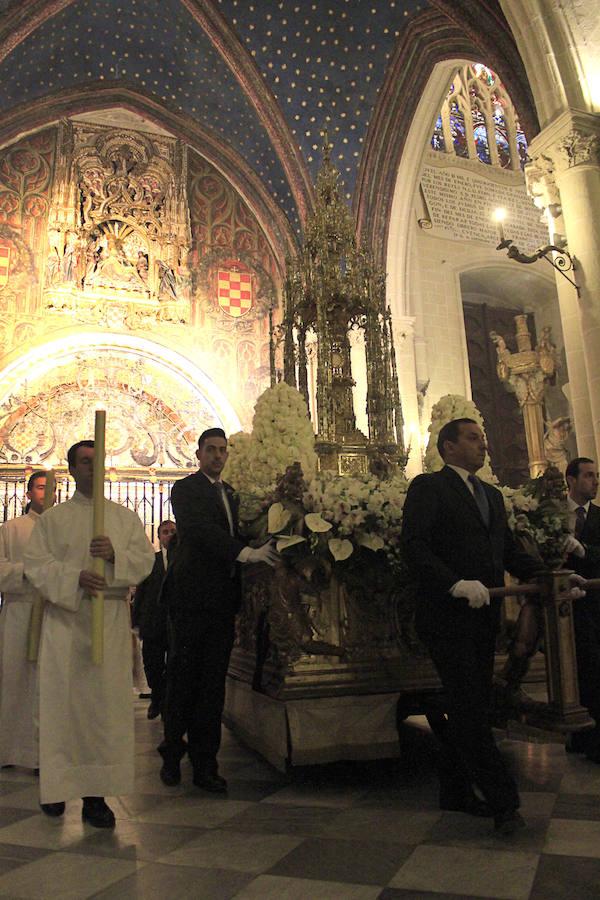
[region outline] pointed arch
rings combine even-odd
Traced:
[[[432,0],[434,7],[424,11],[409,24],[403,33],[390,65],[368,133],[358,178],[355,202],[358,232],[372,247],[381,263],[385,261],[392,203],[396,178],[413,119],[435,66],[448,61],[460,59],[486,62],[496,70],[513,98],[523,129],[529,141],[538,132],[539,127],[525,72],[507,25],[498,11],[491,12],[485,2],[473,4],[465,0]],[[440,105],[444,96],[441,92],[436,108]],[[477,8],[477,19],[473,10],[474,4]],[[432,117],[430,132],[435,124]]]
[[[276,100],[261,74],[258,67],[227,21],[214,6],[210,0],[180,0],[182,5],[196,22],[200,25],[239,83],[267,134],[288,181],[302,225],[313,205],[314,197],[311,177],[304,159]],[[47,20],[76,1],[74,0],[24,0],[14,9],[9,11],[0,25],[0,62],[22,42]]]
[[[82,113],[117,107],[121,107],[144,117],[180,139],[206,159],[223,174],[253,211],[274,253],[280,272],[284,271],[285,257],[295,247],[295,238],[289,221],[254,171],[243,158],[211,132],[201,127],[195,120],[164,105],[138,87],[124,82],[108,84],[102,81],[56,92],[12,110],[4,115],[0,129],[0,146],[6,145],[22,134],[36,130],[60,119]]]

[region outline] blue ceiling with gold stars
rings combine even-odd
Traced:
[[[7,110],[24,101],[36,99],[59,90],[98,81],[134,83],[172,109],[191,116],[244,158],[281,206],[295,231],[299,229],[298,215],[286,176],[267,132],[237,78],[201,26],[179,0],[77,0],[43,23],[0,63],[0,109]],[[326,126],[334,148],[332,157],[341,174],[347,199],[352,197],[366,134],[396,41],[408,21],[428,5],[424,0],[214,0],[214,6],[238,36],[241,54],[248,53],[274,97],[314,180],[320,163],[321,132]],[[6,0],[0,0],[0,11],[7,6]]]

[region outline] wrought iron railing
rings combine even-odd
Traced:
[[[138,469],[124,470],[108,470],[105,485],[105,497],[133,510],[138,514],[151,541],[155,541],[159,524],[166,519],[174,519],[170,502],[171,488],[175,481],[190,473],[186,470],[163,470],[159,472]],[[27,482],[34,469],[29,467],[15,466],[0,467],[0,524],[23,514],[27,502],[26,493]],[[65,468],[55,468],[58,504],[70,498],[75,488],[74,483]]]

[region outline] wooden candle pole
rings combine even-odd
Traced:
[[[93,537],[98,537],[104,535],[104,490],[105,468],[105,435],[106,413],[103,409],[95,412],[93,488]],[[92,599],[92,662],[97,665],[101,665],[103,661],[104,637],[104,592],[98,592]],[[99,557],[93,557],[92,564],[92,570],[98,575],[104,577],[105,571],[105,561]]]
[[[44,606],[45,602],[44,598],[36,591],[32,606],[28,633],[27,654],[27,660],[30,662],[37,662],[38,657]],[[46,480],[44,493],[43,508],[44,511],[48,509],[53,505],[55,492],[56,480],[54,470],[46,471]]]

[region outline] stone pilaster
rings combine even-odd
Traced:
[[[553,244],[567,247],[576,264],[575,278],[580,289],[580,296],[559,273],[556,278],[569,375],[570,397],[579,453],[598,460],[600,453],[600,134],[600,118],[581,112],[570,110],[560,115],[532,141],[529,151],[533,161],[526,171],[529,192],[539,206],[545,209]]]

